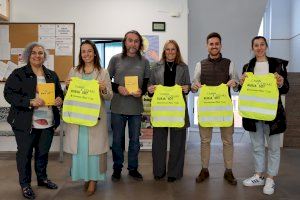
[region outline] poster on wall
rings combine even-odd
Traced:
[[[151,97],[147,96],[149,95],[145,95],[142,97],[143,103],[144,111],[142,114],[141,130],[140,141],[140,149],[143,150],[151,150],[152,148],[152,147],[153,127],[151,126],[150,119],[151,101]]]
[[[141,130],[140,143],[140,149],[143,150],[152,150],[152,146],[153,128],[151,125],[150,120],[151,100],[151,99],[152,98],[147,95],[142,96],[144,111],[142,114]],[[159,60],[159,36],[155,35],[145,35],[141,37],[143,37],[144,51],[144,56],[148,59],[150,63],[150,67]]]
[[[149,60],[150,64],[151,67],[152,65],[152,64],[158,61],[159,61],[159,36],[155,35],[144,35],[143,38],[144,52],[144,56]]]

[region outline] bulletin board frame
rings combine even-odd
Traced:
[[[71,40],[72,50],[70,55],[56,55],[55,49],[47,49],[49,55],[54,55],[54,70],[57,74],[61,82],[65,80],[70,70],[74,66],[75,44],[75,23],[49,23],[45,22],[45,23],[41,22],[37,23],[32,22],[28,23],[0,23],[0,25],[9,25],[9,40],[11,49],[16,48],[25,48],[29,43],[34,42],[39,42],[39,25],[67,25],[72,27],[72,36]],[[19,55],[10,55],[10,61],[18,65]],[[9,60],[0,60],[6,64]],[[5,82],[5,79],[2,79],[1,82]]]

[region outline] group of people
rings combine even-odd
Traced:
[[[255,57],[243,67],[243,73],[239,79],[233,62],[227,58],[223,58],[221,53],[222,43],[221,36],[217,33],[210,33],[207,37],[207,43],[208,57],[196,65],[192,83],[191,84],[188,66],[183,61],[178,43],[174,40],[169,40],[165,43],[161,58],[150,70],[149,61],[142,55],[143,41],[142,36],[136,31],[132,30],[126,33],[123,40],[123,52],[112,57],[107,70],[100,65],[100,58],[95,44],[88,40],[81,43],[80,48],[78,65],[71,69],[66,80],[66,91],[72,82],[72,78],[76,77],[86,80],[96,80],[99,84],[99,94],[101,101],[101,110],[96,126],[87,126],[67,123],[65,130],[65,141],[64,150],[72,155],[71,177],[73,181],[84,180],[84,189],[88,197],[96,192],[97,182],[105,179],[107,167],[106,158],[109,150],[107,120],[104,101],[111,100],[111,126],[113,133],[112,151],[113,159],[113,172],[111,177],[112,181],[117,182],[122,178],[122,170],[124,161],[125,127],[128,122],[129,141],[128,156],[128,175],[138,181],[142,181],[143,177],[138,168],[138,156],[140,148],[139,140],[141,124],[141,113],[143,112],[142,95],[147,94],[152,97],[158,85],[169,86],[180,85],[185,102],[185,97],[190,91],[197,92],[203,85],[214,86],[224,83],[235,91],[239,91],[243,85],[247,72],[258,74],[274,73],[280,95],[288,92],[289,87],[286,70],[287,62],[281,59],[268,57],[266,53],[268,46],[266,39],[260,36],[254,37],[251,45]],[[11,126],[17,142],[17,152],[16,156],[19,181],[24,198],[35,199],[35,194],[31,187],[31,160],[34,148],[35,169],[38,185],[51,189],[58,189],[57,185],[48,179],[46,171],[48,160],[48,155],[54,132],[60,123],[59,109],[63,104],[64,94],[56,73],[46,68],[43,64],[47,57],[47,52],[42,44],[32,43],[25,49],[23,57],[27,65],[13,71],[6,82],[4,90],[4,97],[11,107],[7,120]],[[278,172],[280,160],[280,135],[286,128],[284,108],[279,97],[277,113],[275,120],[268,122],[243,118],[243,126],[249,133],[252,142],[255,168],[254,175],[243,181],[243,185],[248,186],[264,185],[263,192],[267,194],[273,194],[275,185],[274,178]],[[186,103],[185,106],[185,119],[184,126],[180,128],[168,127],[154,127],[152,148],[153,168],[154,180],[160,180],[167,176],[167,182],[173,182],[183,177],[186,139],[186,128],[190,126]],[[234,129],[233,125],[229,127],[221,127],[221,136],[223,144],[223,154],[225,167],[224,178],[230,185],[236,185],[237,181],[232,173],[233,157],[233,135]],[[197,184],[204,181],[209,177],[210,143],[212,136],[212,127],[203,127],[199,126],[201,141],[201,170],[196,180]],[[51,106],[45,106],[45,102],[39,97],[38,83],[55,83],[55,103]],[[138,90],[130,93],[125,86],[125,76],[138,76]],[[268,146],[268,165],[265,171],[265,135]],[[167,143],[168,133],[170,133],[170,150],[167,164]]]

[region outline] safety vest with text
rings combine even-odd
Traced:
[[[218,86],[212,86],[202,85],[198,99],[198,121],[201,127],[228,127],[232,126],[233,122],[233,111],[232,102],[229,96],[228,90],[228,86],[225,84],[221,84]]]
[[[246,118],[267,121],[271,121],[275,119],[277,111],[278,103],[279,93],[276,80],[274,74],[270,73],[263,75],[255,75],[251,72],[247,72],[247,76],[244,82],[241,90],[239,94],[239,112],[241,116]]]
[[[98,81],[94,80],[84,80],[77,77],[72,77],[72,80],[69,85],[67,93],[64,100],[62,112],[62,117],[65,122],[73,124],[88,126],[94,126],[97,124],[100,112],[101,102],[99,94],[99,86]]]
[[[177,85],[170,87],[159,85],[157,86],[156,87],[155,92],[152,98],[151,103],[151,123],[153,127],[183,127],[185,123],[185,103],[183,95],[181,86]]]

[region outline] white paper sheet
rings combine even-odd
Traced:
[[[11,44],[9,43],[0,43],[0,60],[9,60],[11,59],[10,54]]]
[[[0,80],[4,80],[3,79],[5,76],[8,66],[7,64],[1,61],[0,62]]]
[[[72,54],[73,45],[72,44],[62,43],[56,43],[55,54],[57,56],[71,56]]]
[[[8,43],[9,41],[9,26],[7,25],[0,25],[0,44],[4,43]]]
[[[43,37],[47,36],[52,37],[50,36],[54,37],[55,35],[55,24],[40,24],[38,28],[38,37]]]
[[[22,56],[24,49],[25,48],[11,48],[11,55],[20,55],[21,54]]]
[[[44,66],[49,69],[54,71],[54,55],[48,55],[47,59],[44,63]]]
[[[72,44],[73,42],[73,38],[71,37],[56,37],[56,45],[57,43],[61,44],[65,43],[66,44]]]
[[[18,54],[18,67],[21,67],[26,65],[27,64],[23,59],[23,58],[22,54]]]
[[[72,37],[73,35],[73,25],[67,24],[60,24],[56,25],[56,36],[58,37],[63,36],[67,36]]]
[[[8,66],[5,74],[4,77],[5,78],[7,79],[9,76],[13,71],[14,70],[20,67],[17,67],[19,66],[14,63],[10,61],[8,61],[7,64]]]
[[[53,35],[52,37],[46,36],[39,36],[38,42],[44,45],[46,49],[55,49],[55,38]]]

